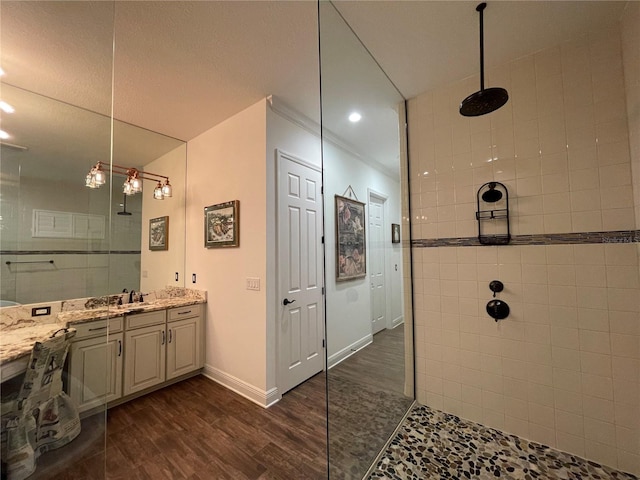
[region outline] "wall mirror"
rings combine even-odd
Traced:
[[[319,8],[321,67],[322,136],[325,206],[326,324],[327,346],[328,449],[331,478],[363,478],[413,402],[413,373],[412,316],[409,302],[411,287],[406,279],[410,274],[410,262],[404,260],[409,242],[393,243],[393,224],[401,224],[406,216],[401,177],[407,170],[401,166],[404,160],[404,100],[343,19],[334,4],[321,2]]]
[[[11,136],[2,140],[0,170],[0,250],[2,255],[0,300],[6,305],[36,303],[119,293],[125,288],[145,291],[171,285],[184,286],[184,183],[186,159],[186,143],[111,118],[113,34],[113,3],[92,4],[57,2],[2,2],[2,77],[0,91],[3,100],[13,108],[13,113],[2,111],[2,129]],[[139,168],[170,176],[174,191],[171,199],[153,200],[154,182],[144,181],[143,193],[126,197],[126,209],[122,187],[125,177],[114,175],[99,189],[85,188],[84,179],[91,167],[98,161]],[[170,250],[152,253],[148,246],[149,218],[171,216]],[[80,62],[86,65],[86,78],[69,78],[62,73],[69,62]],[[60,9],[73,25],[65,29],[45,20],[50,15],[61,15]],[[38,36],[24,37],[37,30]]]

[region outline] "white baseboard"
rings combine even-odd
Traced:
[[[276,387],[266,391],[245,382],[238,378],[209,365],[205,364],[204,368],[203,375],[221,385],[235,392],[260,406],[266,408],[276,403],[282,398]]]
[[[393,320],[391,324],[391,327],[392,329],[398,326],[403,323],[404,319],[403,320],[403,315],[400,315],[400,316]]]
[[[329,369],[335,366],[361,349],[373,342],[373,334],[369,334],[357,341],[351,344],[332,355],[328,359],[328,367]]]

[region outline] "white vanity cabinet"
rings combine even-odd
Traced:
[[[141,313],[129,313],[124,316],[73,325],[77,332],[69,353],[69,393],[81,412],[108,404],[115,405],[134,397],[198,372],[204,365],[204,335],[203,304],[186,306]]]
[[[122,394],[123,336],[123,318],[114,318],[107,320],[98,320],[73,326],[77,332],[70,347],[68,376],[69,380],[69,394],[80,412],[104,405],[104,404],[121,398]]]
[[[160,311],[125,316],[125,356],[124,379],[124,396],[132,394],[195,371],[203,367],[203,345],[204,337],[202,331],[203,324],[201,304]]]
[[[128,395],[154,386],[165,381],[166,363],[166,310],[125,316],[125,356],[124,379],[124,395]]]
[[[166,379],[169,380],[191,372],[203,367],[204,361],[202,344],[204,336],[201,330],[203,325],[201,311],[201,305],[193,305],[185,307],[175,308],[168,310],[167,327],[167,366]]]

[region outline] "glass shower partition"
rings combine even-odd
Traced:
[[[71,351],[75,337],[68,335],[68,346],[50,345],[52,333],[67,324],[57,316],[71,307],[69,300],[95,298],[100,302],[109,292],[109,261],[112,193],[109,188],[92,190],[85,187],[85,177],[92,165],[99,161],[110,164],[112,147],[112,91],[114,2],[18,2],[6,1],[0,5],[1,58],[0,97],[2,101],[0,153],[0,210],[1,290],[0,325],[3,422],[2,478],[23,478],[33,470],[35,478],[104,478],[106,455],[106,405],[101,401],[81,420],[72,400],[60,393],[61,388],[68,393],[71,380],[68,367],[54,351]],[[108,334],[95,337],[93,353],[106,366]],[[82,385],[85,390],[95,388],[106,390],[106,375],[94,371],[93,385]],[[7,424],[5,413],[11,411],[16,422]],[[34,347],[36,340],[52,350],[38,350]],[[44,374],[39,367],[47,357]]]
[[[321,79],[323,185],[325,202],[325,235],[328,449],[330,479],[360,479],[367,475],[414,401],[413,325],[411,303],[411,273],[406,156],[404,99],[340,14],[339,3],[319,2],[319,19]]]

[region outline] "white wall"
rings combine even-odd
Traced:
[[[323,147],[324,190],[325,196],[326,296],[327,311],[326,316],[329,366],[350,354],[354,348],[360,348],[371,340],[371,315],[369,265],[367,265],[367,276],[363,278],[344,282],[336,282],[335,260],[335,195],[343,195],[350,184],[360,202],[368,203],[368,189],[388,196],[385,223],[400,223],[400,183],[325,140]],[[391,247],[390,227],[385,230],[386,245],[389,245],[387,258],[398,264],[398,272],[401,276],[400,248]],[[397,308],[402,305],[392,301],[388,294],[387,305]],[[397,311],[392,314],[394,318],[400,315]],[[392,292],[399,297],[402,292]]]
[[[187,145],[184,144],[145,166],[144,170],[164,175],[169,177],[172,188],[172,197],[159,200],[153,198],[154,183],[148,181],[144,183],[143,196],[142,224],[140,245],[141,253],[141,267],[140,291],[145,292],[162,289],[167,286],[189,286],[191,278],[186,276],[184,269],[185,263],[185,190]],[[169,220],[168,251],[149,251],[149,219],[168,216]],[[177,271],[179,275],[177,282],[174,278]]]
[[[640,472],[640,354],[638,254],[628,235],[612,236],[612,243],[413,248],[416,352],[416,387],[418,402],[636,474]],[[614,29],[584,36],[516,60],[488,72],[488,85],[506,87],[511,98],[504,108],[483,117],[465,118],[457,113],[460,100],[477,89],[477,77],[419,95],[409,103],[409,130],[414,240],[476,236],[475,195],[480,185],[491,180],[501,181],[509,187],[513,233],[519,235],[634,230],[635,220],[620,31]],[[486,314],[485,305],[492,298],[487,284],[495,278],[504,282],[505,290],[498,296],[511,306],[511,315],[498,324]]]
[[[266,290],[254,291],[246,290],[246,277],[266,278],[266,253],[267,231],[265,210],[266,188],[266,101],[262,100],[188,142],[186,213],[186,274],[189,281],[192,273],[197,274],[197,283],[188,285],[208,292],[206,335],[206,354],[205,373],[224,384],[241,392],[259,403],[265,404],[267,391],[266,364]],[[206,249],[204,245],[204,207],[232,200],[240,200],[240,246],[236,248]]]
[[[276,328],[280,305],[277,293],[276,178],[276,150],[279,149],[316,165],[321,165],[320,139],[316,133],[291,121],[268,107],[267,101],[262,101],[188,142],[186,273],[188,281],[192,273],[197,273],[198,282],[194,287],[208,291],[207,322],[207,355],[205,374],[263,405],[278,399],[280,394],[277,390],[277,347]],[[333,252],[336,241],[328,240],[328,341],[330,354],[370,336],[370,291],[368,280],[359,281],[355,299],[349,284],[336,285]],[[387,205],[387,222],[400,223],[400,200],[399,183],[332,145],[325,147],[325,197],[331,205],[325,220],[330,227],[326,238],[334,239],[333,195],[345,191],[344,179],[346,173],[359,197],[366,201],[368,188],[390,196]],[[239,249],[204,249],[203,244],[203,207],[234,199],[240,199],[241,236]],[[261,292],[246,291],[245,277],[261,277]],[[389,263],[397,261],[399,268],[397,275],[401,275],[400,250],[389,246]],[[394,316],[400,316],[401,302],[388,298],[389,309]]]

